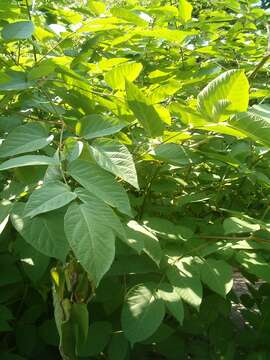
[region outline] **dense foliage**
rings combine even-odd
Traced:
[[[0,77],[0,188],[0,356],[1,360],[46,359],[98,359],[119,360],[168,359],[265,360],[270,358],[270,195],[270,92],[267,63],[270,57],[268,13],[256,0],[176,1],[149,0],[95,1],[1,0]],[[236,270],[246,279],[249,291],[240,296],[232,286]],[[231,308],[237,303],[242,315],[236,321]]]

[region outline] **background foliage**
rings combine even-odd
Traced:
[[[255,0],[203,1],[66,1],[22,1],[1,0],[0,15],[1,39],[0,70],[0,160],[1,199],[0,208],[0,347],[2,360],[45,359],[108,359],[112,360],[145,359],[269,359],[270,271],[269,259],[270,115],[268,12]],[[249,292],[240,296],[233,286],[236,271],[247,280]],[[242,316],[235,320],[232,310],[237,304]]]

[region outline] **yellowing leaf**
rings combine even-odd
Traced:
[[[127,80],[131,82],[135,80],[139,75],[143,67],[141,63],[127,62],[129,63],[124,63],[114,67],[109,71],[105,74],[105,79],[109,86],[110,86],[114,89],[124,89],[125,87],[125,80]]]
[[[214,122],[226,121],[232,114],[239,112],[243,112],[247,110],[249,98],[249,84],[247,78],[242,70],[230,70],[221,74],[207,85],[198,95],[198,109],[205,117]]]
[[[179,0],[179,16],[180,20],[183,24],[190,20],[192,15],[193,6],[186,0]]]

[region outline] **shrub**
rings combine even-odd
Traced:
[[[270,268],[269,263],[269,184],[270,142],[268,69],[265,65],[269,59],[266,28],[268,12],[262,9],[253,1],[221,1],[194,3],[182,0],[178,3],[126,1],[121,3],[96,1],[24,2],[2,0],[0,12],[1,23],[0,124],[1,142],[0,265],[0,303],[1,359],[59,359],[104,359],[117,360],[140,359],[268,359],[270,352],[268,337]],[[234,290],[234,278],[248,283],[247,289]],[[242,314],[235,320],[238,311]]]

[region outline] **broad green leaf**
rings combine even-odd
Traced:
[[[64,214],[60,211],[56,211],[49,213],[40,215],[32,219],[24,217],[25,203],[17,203],[12,210],[11,217],[12,223],[15,228],[21,235],[28,244],[32,245],[37,250],[43,254],[60,259],[61,261],[65,261],[65,258],[69,250],[69,246],[64,233]]]
[[[247,233],[257,231],[260,229],[260,225],[258,224],[253,224],[241,219],[240,219],[236,217],[231,217],[224,220],[223,225],[225,235],[236,233]]]
[[[124,241],[130,246],[139,252],[142,250],[159,266],[161,260],[163,255],[162,250],[160,246],[158,238],[152,233],[143,226],[136,222],[137,221],[131,220],[127,225],[127,237]]]
[[[72,321],[73,321],[75,325],[76,343],[78,344],[82,344],[87,340],[89,325],[89,314],[87,306],[87,304],[83,303],[75,303],[75,301],[72,305],[71,313]]]
[[[120,64],[116,66],[115,66],[109,71],[104,76],[105,80],[110,87],[114,89],[124,89],[125,87],[125,81],[127,80],[131,82],[133,82],[139,75],[142,70],[142,64],[133,62],[125,62],[127,63]]]
[[[114,16],[122,19],[133,24],[144,27],[148,25],[148,22],[134,12],[128,9],[120,7],[116,6],[118,7],[113,7],[110,11],[112,14]]]
[[[85,32],[102,32],[117,29],[118,27],[122,22],[121,20],[116,18],[117,17],[107,17],[103,18],[95,18],[92,20],[87,22],[77,30],[78,33]]]
[[[29,80],[35,80],[49,75],[55,71],[56,65],[51,59],[47,59],[36,65],[28,72],[27,76]]]
[[[1,79],[0,84],[0,91],[2,92],[11,91],[18,91],[27,89],[33,87],[34,83],[28,80],[25,72],[20,71],[8,70],[5,73],[5,79]]]
[[[113,140],[99,140],[91,144],[89,148],[92,156],[100,167],[110,172],[116,176],[122,179],[133,186],[138,189],[139,188],[136,170],[134,162],[132,156],[126,146],[120,143]]]
[[[17,21],[19,22],[15,22],[4,25],[3,29],[2,30],[2,38],[6,41],[20,40],[27,39],[31,37],[34,31],[34,26],[32,22],[33,21]]]
[[[0,132],[3,133],[8,133],[20,125],[21,125],[24,118],[22,116],[16,115],[9,115],[5,116],[0,116]]]
[[[136,231],[137,223],[136,221],[130,220],[125,227],[126,237],[126,238],[122,240],[129,246],[133,249],[140,255],[144,247],[144,238],[142,234],[140,232]]]
[[[200,129],[212,132],[216,132],[216,133],[228,135],[233,136],[239,138],[244,138],[248,135],[246,133],[239,129],[237,129],[229,125],[227,124],[229,123],[211,123],[213,124],[209,124],[202,126],[196,127],[199,129]]]
[[[8,160],[0,164],[0,171],[16,168],[21,167],[39,165],[47,165],[45,166],[52,165],[58,165],[58,161],[54,158],[42,155],[26,155]]]
[[[148,37],[156,39],[164,40],[170,42],[177,43],[181,43],[189,36],[194,35],[198,32],[194,31],[184,31],[165,28],[158,28],[156,27],[152,29],[140,29],[134,30],[134,33],[139,36],[144,37]]]
[[[147,283],[143,284],[137,285],[128,292],[122,311],[121,319],[123,331],[125,335],[132,344],[145,340],[157,330],[163,320],[165,313],[165,309],[163,301],[158,297],[156,292],[157,286],[155,283]]]
[[[263,109],[262,108],[255,107],[257,108],[251,108],[251,110],[247,112],[240,113],[234,116],[228,123],[236,130],[240,131],[248,137],[265,145],[270,148],[270,110],[264,112],[257,109]]]
[[[177,202],[176,202],[179,207],[181,207],[187,204],[197,202],[203,202],[210,199],[212,196],[213,198],[213,194],[210,194],[210,195],[204,192],[200,193],[201,192],[193,192],[195,193],[190,193],[186,195],[181,196]]]
[[[29,217],[33,217],[39,214],[48,212],[62,207],[66,205],[76,198],[77,196],[75,193],[71,192],[70,188],[66,185],[60,182],[49,182],[44,185],[40,188],[35,190],[30,196],[26,204],[25,208],[25,212],[24,216]]]
[[[165,303],[168,309],[174,317],[178,320],[180,324],[182,324],[184,319],[184,309],[181,297],[179,293],[171,284],[163,282],[159,287],[158,291],[158,295]]]
[[[41,252],[36,250],[33,246],[28,243],[20,236],[18,236],[14,245],[14,250],[18,255],[20,259],[20,266],[31,281],[36,284],[40,281],[46,272],[50,263],[50,257],[41,253]]]
[[[75,192],[80,200],[84,203],[92,206],[96,205],[95,214],[96,218],[97,218],[101,219],[106,218],[106,226],[107,226],[113,230],[117,236],[123,240],[126,238],[126,234],[119,217],[118,217],[112,209],[94,195],[86,190],[82,188],[77,188],[76,187]]]
[[[233,285],[233,274],[231,266],[223,260],[217,260],[208,258],[204,260],[200,266],[201,278],[204,283],[212,290],[221,296],[225,298],[227,294],[231,289]]]
[[[160,117],[158,113],[155,109],[153,105],[150,104],[145,96],[139,88],[135,85],[128,81],[126,81],[125,89],[126,89],[127,100],[129,107],[135,116],[141,124],[150,137],[154,137],[162,135],[163,131],[164,131],[165,125],[163,121]]]
[[[67,163],[70,163],[75,160],[79,158],[83,151],[83,142],[71,137],[70,137],[66,139],[64,145],[64,156]]]
[[[162,218],[151,217],[144,221],[145,226],[151,230],[153,232],[159,237],[166,239],[166,242],[170,240],[174,242],[184,241],[193,237],[193,232],[191,228],[180,225],[177,225],[173,223],[166,219]]]
[[[126,359],[129,352],[129,344],[123,333],[117,333],[112,335],[112,337],[108,347],[108,356],[109,360],[124,360]]]
[[[183,261],[179,261],[173,266],[169,267],[166,273],[169,280],[171,284],[182,299],[189,304],[197,309],[199,309],[202,299],[202,287],[200,279],[196,272],[195,267]]]
[[[76,134],[88,140],[100,137],[102,137],[114,134],[120,131],[120,130],[126,126],[118,120],[113,118],[107,118],[98,114],[88,115],[79,120],[76,126]]]
[[[165,143],[160,145],[159,145],[153,150],[151,154],[153,154],[157,159],[165,161],[172,164],[179,165],[186,165],[191,164],[195,161],[192,160],[191,154],[192,155],[188,150],[188,149],[180,145],[172,143]]]
[[[267,282],[270,283],[270,267],[269,263],[264,260],[259,254],[246,252],[244,251],[238,251],[235,257],[238,263],[245,268],[246,271],[257,276],[257,277],[262,279]]]
[[[199,112],[194,110],[194,109],[179,103],[171,103],[170,108],[171,112],[179,116],[181,122],[190,126],[195,127],[206,125],[208,125],[207,117],[206,117],[202,114]]]
[[[100,208],[103,204],[98,201],[92,201],[91,203],[79,204],[74,203],[70,205],[65,216],[65,232],[70,245],[76,257],[88,273],[92,281],[97,285],[98,285],[101,279],[109,269],[113,261],[115,254],[115,238],[114,233],[109,224],[110,219],[106,219],[106,213],[103,214],[103,217],[100,217]]]
[[[115,260],[110,270],[109,275],[112,276],[117,276],[126,274],[135,275],[133,274],[138,274],[157,273],[159,269],[157,267],[153,261],[147,256],[143,254],[139,255],[141,256],[134,255],[130,256],[118,256]]]
[[[97,321],[90,324],[87,339],[84,345],[80,347],[79,351],[78,352],[80,356],[85,357],[94,357],[99,356],[99,355],[104,349],[108,343],[110,339],[112,331],[111,323],[103,321]]]
[[[211,121],[215,122],[224,121],[228,119],[234,113],[246,111],[248,106],[249,96],[249,86],[247,78],[242,70],[230,70],[223,73],[209,83],[198,95],[198,108],[201,113]]]
[[[72,162],[68,168],[68,174],[74,178],[78,183],[101,200],[105,202],[109,205],[116,208],[120,211],[128,215],[132,215],[128,197],[125,191],[121,185],[115,181],[114,177],[110,174],[89,161],[79,159]]]
[[[189,1],[185,0],[179,0],[179,17],[180,21],[184,24],[191,19],[192,11],[193,7]]]
[[[48,133],[44,126],[38,123],[31,123],[19,126],[12,130],[7,137],[0,146],[0,157],[7,157],[29,152],[41,149],[45,147],[53,140],[53,136],[48,136]]]

